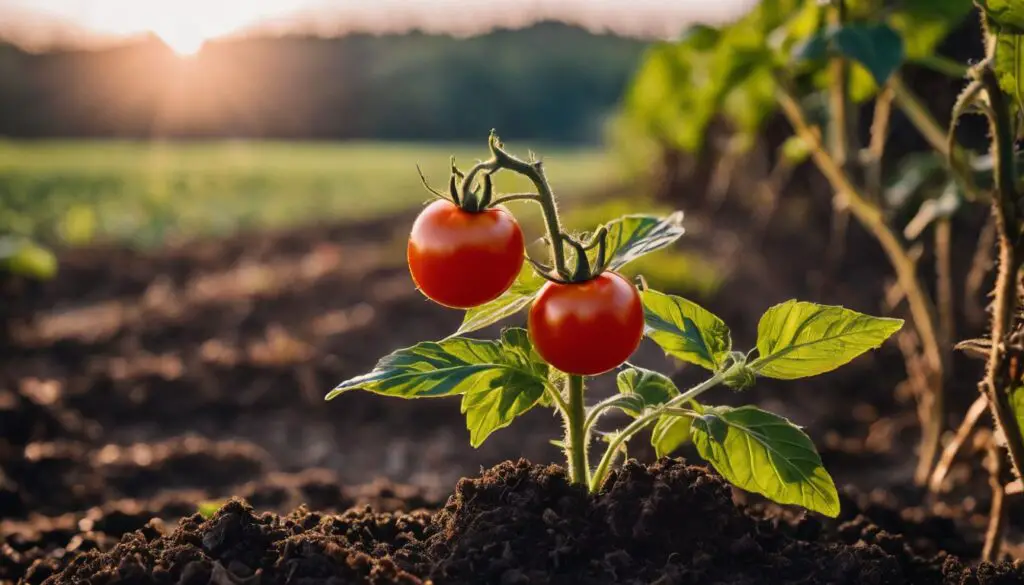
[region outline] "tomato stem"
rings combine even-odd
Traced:
[[[584,398],[584,377],[579,375],[568,375],[568,381],[569,399],[568,410],[565,415],[567,435],[565,443],[571,484],[587,487],[590,473],[587,451],[589,440],[584,424],[586,417]]]
[[[595,493],[601,489],[611,471],[611,466],[623,444],[639,432],[655,421],[663,414],[679,407],[689,401],[694,400],[703,393],[718,385],[731,374],[732,366],[724,371],[719,372],[707,380],[672,399],[659,407],[648,410],[636,419],[622,431],[615,434],[599,463],[589,483],[590,492]]]
[[[564,233],[560,221],[554,194],[546,177],[540,160],[528,162],[517,158],[504,150],[496,134],[492,131],[488,141],[492,155],[490,159],[477,163],[465,176],[462,181],[463,194],[470,190],[477,175],[481,172],[492,173],[502,169],[508,170],[527,178],[534,184],[538,194],[519,194],[497,197],[491,205],[516,200],[534,200],[541,205],[544,219],[547,229],[554,269],[558,276],[565,279],[571,279],[572,273],[566,265],[566,257],[562,237]]]

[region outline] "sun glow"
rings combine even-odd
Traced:
[[[153,33],[157,36],[178,55],[185,57],[193,56],[198,54],[205,42],[211,38],[206,36],[198,31],[179,28],[167,28],[158,26],[149,31]]]
[[[30,0],[33,9],[52,14],[99,33],[123,36],[151,33],[162,39],[172,50],[181,55],[195,55],[208,40],[234,33],[261,22],[297,11],[310,5],[312,0]]]

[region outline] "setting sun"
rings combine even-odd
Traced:
[[[32,9],[55,15],[95,32],[122,36],[151,33],[161,38],[172,50],[181,55],[192,55],[198,52],[206,41],[233,33],[262,21],[299,10],[312,3],[307,0],[80,0],[32,0]]]
[[[201,31],[187,28],[156,26],[150,30],[172,49],[176,53],[182,56],[192,56],[198,53],[209,37],[203,34]]]

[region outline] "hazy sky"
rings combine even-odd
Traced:
[[[186,52],[197,50],[204,40],[255,28],[283,31],[301,30],[328,34],[352,29],[399,30],[413,27],[456,32],[471,32],[498,24],[515,26],[546,18],[568,19],[592,27],[614,29],[624,33],[666,36],[677,34],[686,24],[695,20],[717,20],[731,17],[754,0],[515,0],[504,2],[489,0],[0,0],[0,33],[16,36],[19,41],[44,44],[72,39],[91,40],[98,36],[121,36],[149,32],[156,33],[177,49]]]

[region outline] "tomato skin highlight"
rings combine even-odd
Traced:
[[[591,376],[609,371],[625,362],[639,346],[644,330],[644,314],[641,298],[635,286],[619,274],[612,272],[605,272],[590,280],[572,284],[546,283],[529,311],[528,329],[531,340],[538,352],[549,364],[566,373]]]
[[[413,224],[407,247],[407,260],[413,280],[421,292],[434,302],[450,308],[467,309],[484,304],[498,297],[511,286],[519,274],[524,262],[524,237],[521,229],[513,216],[503,208],[497,207],[474,213],[465,211],[448,200],[438,200],[425,207]]]

